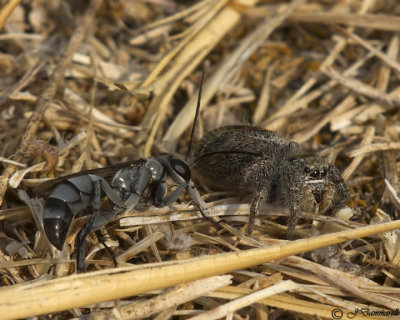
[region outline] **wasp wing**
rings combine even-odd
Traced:
[[[58,177],[44,182],[37,186],[33,188],[33,191],[38,194],[43,194],[53,188],[58,184],[66,180],[71,178],[90,174],[102,177],[106,180],[110,180],[119,170],[130,167],[134,166],[138,167],[143,166],[146,161],[145,159],[139,159],[137,160],[129,161],[107,166],[106,167],[87,170],[81,171],[76,173]]]

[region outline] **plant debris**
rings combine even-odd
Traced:
[[[88,1],[0,0],[0,221],[1,318],[46,318],[137,319],[308,319],[316,317],[323,319],[386,319],[400,314],[399,229],[400,109],[400,5],[399,1],[257,0],[146,1],[94,0]],[[43,183],[52,179],[167,152],[184,156],[188,148],[201,76],[205,71],[200,114],[195,133],[194,143],[211,130],[229,124],[250,124],[274,131],[301,144],[305,150],[314,151],[339,168],[351,192],[351,200],[347,207],[328,217],[304,211],[295,230],[298,241],[286,241],[287,211],[276,205],[265,205],[257,217],[253,235],[245,234],[250,208],[237,195],[208,189],[194,180],[207,204],[207,216],[220,221],[220,228],[204,218],[184,193],[174,205],[158,208],[145,201],[102,228],[101,235],[109,251],[93,233],[86,240],[86,273],[76,275],[75,238],[87,220],[87,214],[74,220],[62,252],[53,248],[45,237],[42,224],[43,204],[48,193]],[[115,256],[117,269],[109,252]]]

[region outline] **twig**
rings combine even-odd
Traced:
[[[345,181],[347,181],[351,176],[363,159],[364,158],[364,154],[357,156],[353,159],[351,163],[346,169],[343,173],[342,176]],[[369,145],[372,143],[375,133],[375,128],[373,127],[368,127],[363,139],[361,143],[361,146]]]
[[[348,153],[349,158],[350,157],[354,157],[369,153],[381,151],[392,150],[399,150],[400,148],[400,142],[389,142],[387,143],[376,143],[368,145],[362,146]]]
[[[396,16],[391,15],[375,14],[363,14],[341,13],[319,12],[296,12],[289,16],[288,20],[291,21],[309,23],[334,24],[341,24],[353,27],[359,27],[377,30],[400,31],[400,18]]]
[[[326,67],[323,71],[325,74],[334,80],[347,87],[362,95],[378,100],[391,106],[400,106],[400,99],[396,97],[389,95],[374,88],[360,81],[353,78],[343,76],[337,71],[330,67]]]
[[[20,0],[9,0],[0,11],[0,32],[8,18],[16,7],[17,7],[20,2]]]
[[[290,280],[288,280],[258,291],[237,299],[213,309],[203,313],[204,314],[190,318],[190,320],[212,320],[222,318],[227,316],[227,314],[233,312],[267,297],[283,292],[296,289],[301,285],[295,283]]]
[[[93,320],[112,319],[121,319],[116,317],[114,312],[117,311],[121,318],[140,319],[149,317],[163,310],[185,303],[212,292],[220,288],[231,284],[231,275],[225,275],[221,276],[212,277],[188,283],[181,284],[149,300],[137,302],[120,307],[115,310],[94,313],[88,318]]]
[[[253,124],[256,125],[260,123],[261,121],[265,116],[267,112],[269,103],[270,95],[271,78],[274,71],[277,65],[277,63],[273,63],[268,69],[265,75],[264,82],[259,100],[258,101],[256,109],[253,115]]]

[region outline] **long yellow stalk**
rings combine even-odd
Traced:
[[[203,257],[173,262],[155,264],[138,267],[118,268],[110,270],[93,272],[80,275],[74,275],[63,278],[11,286],[0,289],[0,319],[6,319],[21,318],[80,307],[104,301],[118,299],[158,289],[162,289],[182,283],[246,268],[274,260],[346,241],[393,230],[400,227],[400,220],[392,222],[369,226],[353,230],[341,232],[295,241],[282,245]]]

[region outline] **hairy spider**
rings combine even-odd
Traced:
[[[239,191],[242,196],[248,194],[252,194],[251,208],[247,233],[251,235],[254,225],[255,217],[262,203],[270,203],[278,201],[290,211],[288,223],[288,238],[292,239],[294,235],[294,229],[301,211],[314,212],[329,214],[345,206],[350,198],[349,191],[338,169],[333,166],[316,154],[308,154],[300,152],[298,143],[290,142],[274,132],[251,126],[225,126],[210,132],[197,143],[194,153],[194,169],[206,184],[227,190]]]

